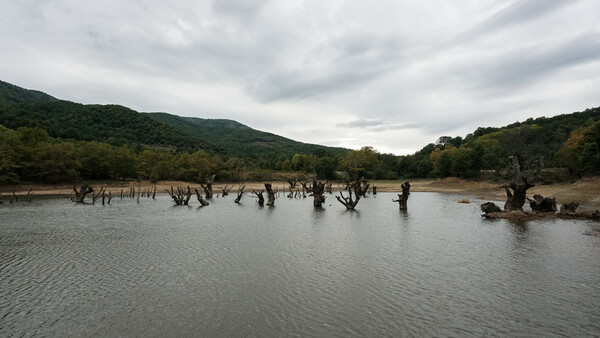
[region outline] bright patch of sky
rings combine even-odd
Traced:
[[[549,116],[600,106],[600,2],[587,0],[409,1],[318,1],[218,0],[212,1],[32,0],[0,2],[0,56],[0,80],[27,88],[40,90],[58,98],[84,103],[120,104],[145,113],[159,111],[184,116],[233,119],[249,126],[300,141],[355,149],[368,145],[386,153],[405,154],[414,152],[443,135],[464,136],[481,126],[500,126],[532,117]]]

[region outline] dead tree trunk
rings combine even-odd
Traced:
[[[326,181],[325,186],[325,190],[330,194],[332,194],[332,183],[328,181]]]
[[[108,194],[107,204],[110,205],[110,203],[112,199],[112,194],[110,190]]]
[[[268,206],[274,206],[275,198],[275,192],[272,188],[272,184],[270,183],[265,183],[264,185],[268,196],[268,200],[266,204]]]
[[[356,181],[353,185],[348,184],[347,190],[348,192],[348,197],[344,196],[342,191],[340,191],[340,196],[336,196],[336,199],[348,209],[346,210],[354,210],[360,199],[362,191],[362,189],[360,185],[360,181]],[[353,201],[352,194],[354,193],[356,199]]]
[[[173,200],[176,205],[188,205],[189,201],[191,197],[191,191],[189,186],[188,185],[187,190],[179,186],[177,187],[177,191],[174,191],[173,187],[171,185],[171,190],[166,189],[166,191]]]
[[[311,190],[313,197],[313,206],[316,208],[321,208],[323,203],[324,203],[326,198],[324,194],[325,186],[325,184],[321,182],[318,182],[315,180],[312,185]]]
[[[264,190],[262,190],[258,192],[254,190],[253,189],[253,193],[257,196],[258,200],[259,207],[264,205],[264,198],[263,194]]]
[[[95,202],[100,196],[104,194],[105,187],[101,187],[100,191],[95,195],[96,194],[92,193],[92,203],[95,204]]]
[[[216,175],[213,174],[211,177],[206,179],[206,186],[201,184],[201,186],[203,189],[205,193],[205,197],[208,199],[212,198],[213,194],[212,187],[212,185],[214,182]]]
[[[241,199],[243,195],[243,191],[245,187],[246,186],[242,186],[242,187],[238,189],[237,196],[237,197],[234,202],[239,204]]]
[[[507,200],[504,206],[504,211],[511,211],[516,210],[523,211],[523,206],[526,200],[526,191],[530,188],[535,186],[529,183],[527,179],[523,174],[521,170],[521,164],[517,156],[511,156],[512,164],[514,175],[514,181],[504,186],[507,196]]]
[[[407,210],[407,201],[409,197],[410,193],[410,185],[408,181],[407,181],[401,185],[402,190],[402,194],[398,194],[398,200],[393,200],[393,202],[398,202],[399,204],[399,209],[405,211]]]
[[[233,186],[229,187],[226,185],[225,187],[221,187],[222,192],[222,196],[227,196],[232,188],[233,188]]]
[[[95,192],[91,186],[85,185],[81,186],[79,191],[78,192],[75,185],[73,186],[73,190],[75,193],[75,197],[71,199],[73,200],[71,201],[78,203],[83,203],[85,198],[87,194]]]
[[[367,191],[369,191],[369,186],[371,185],[367,179],[363,177],[361,177],[360,182],[362,183],[360,186],[360,195],[363,197],[367,197]]]
[[[290,191],[292,191],[296,186],[298,182],[298,178],[292,178],[294,179],[289,178],[291,179],[287,179],[287,181],[290,187]]]
[[[152,199],[155,199],[156,191],[156,186],[155,184],[153,191]]]
[[[209,204],[209,202],[208,202],[202,198],[201,194],[199,193],[198,189],[195,188],[195,193],[199,202],[202,206],[208,206]]]

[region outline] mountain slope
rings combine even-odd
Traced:
[[[265,156],[284,155],[289,156],[299,153],[311,153],[320,149],[332,154],[344,154],[349,150],[342,148],[328,147],[319,145],[303,143],[270,133],[256,130],[235,121],[223,119],[206,119],[187,117],[182,117],[165,113],[147,113],[148,117],[171,126],[203,141],[212,143],[219,147],[227,150],[230,154],[242,157],[253,156]]]
[[[122,145],[126,143],[146,146],[172,151],[187,151],[194,152],[201,149],[211,152],[222,152],[219,148],[195,138],[184,134],[174,128],[149,118],[145,115],[124,107],[116,105],[86,105],[65,101],[56,100],[48,102],[43,102],[8,104],[0,105],[0,124],[12,129],[20,127],[38,127],[46,130],[50,136],[80,140],[105,142],[115,145]]]
[[[47,102],[57,100],[57,99],[49,95],[39,91],[25,89],[11,84],[6,82],[0,81],[0,104],[8,104],[28,102]]]

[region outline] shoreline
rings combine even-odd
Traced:
[[[586,177],[570,183],[560,183],[549,185],[538,185],[528,190],[528,197],[537,194],[547,197],[555,197],[558,204],[573,202],[579,202],[581,210],[594,211],[600,209],[600,177]],[[423,179],[409,181],[411,185],[411,192],[430,192],[451,193],[474,196],[485,200],[496,201],[504,201],[506,197],[504,189],[500,187],[501,183],[494,183],[486,181],[474,181],[451,177],[440,179]],[[25,195],[31,190],[34,195],[73,195],[73,185],[67,184],[53,185],[23,184],[0,187],[0,199],[5,199],[14,193],[18,195]],[[180,186],[193,188],[200,188],[200,183],[195,183],[179,181],[161,181],[155,184],[148,181],[141,181],[139,185],[142,191],[156,187],[156,193],[164,194],[168,188]],[[107,190],[114,194],[120,193],[122,189],[124,194],[129,192],[130,187],[138,188],[138,182],[132,181],[125,182],[103,181],[83,182],[89,184],[93,187],[106,186]],[[401,185],[405,180],[396,181],[370,181],[371,186],[375,185],[378,192],[401,192]],[[238,182],[217,182],[212,186],[215,194],[221,194],[221,187],[228,186],[233,186],[229,194],[234,196],[238,188]],[[264,182],[246,182],[245,192],[264,189]],[[280,192],[288,190],[289,184],[284,181],[273,181],[273,188]],[[338,191],[342,189],[342,184],[333,182],[333,190]],[[301,190],[300,183],[297,187]]]

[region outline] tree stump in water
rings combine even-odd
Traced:
[[[213,174],[211,177],[206,179],[206,186],[202,184],[201,185],[205,193],[205,197],[208,199],[212,198],[213,194],[212,185],[214,182],[216,175]]]
[[[94,190],[91,186],[85,185],[81,186],[79,192],[74,184],[74,186],[73,186],[73,190],[75,193],[75,197],[71,199],[73,200],[71,201],[78,203],[83,203],[85,198],[87,194],[95,192],[94,191]]]
[[[347,184],[348,197],[344,196],[342,191],[340,191],[340,196],[336,196],[336,199],[348,209],[346,210],[354,210],[360,199],[362,192],[362,187],[361,189],[360,181],[356,181],[353,185]],[[354,193],[356,199],[353,201],[352,194]]]
[[[325,186],[325,190],[330,194],[332,194],[332,183],[328,181],[326,181]]]
[[[237,197],[234,202],[239,204],[241,199],[243,195],[243,191],[245,187],[246,186],[242,186],[242,187],[238,189],[237,196]]]
[[[227,196],[232,188],[233,188],[233,186],[229,187],[226,185],[225,187],[221,187],[222,192],[222,196]]]
[[[171,190],[166,189],[166,191],[173,200],[176,205],[188,205],[191,197],[191,191],[189,186],[187,186],[187,190],[179,186],[177,187],[177,191],[174,191],[173,187],[171,185]]]
[[[203,206],[208,206],[209,204],[210,203],[203,199],[197,188],[194,189],[198,200],[202,207]]]
[[[269,206],[274,206],[275,196],[275,192],[272,188],[272,184],[270,183],[266,183],[264,184],[268,197],[268,199],[266,205]]]
[[[255,190],[253,190],[253,193],[257,196],[258,200],[259,207],[264,205],[264,198],[263,194],[264,190],[262,190],[258,192]]]
[[[325,188],[325,184],[319,181],[314,180],[312,186],[307,187],[307,191],[312,194],[313,198],[313,206],[316,208],[321,208],[323,203],[324,203],[326,198],[324,194]]]
[[[492,202],[486,202],[480,205],[481,211],[483,211],[486,215],[490,213],[493,213],[502,212],[502,209],[496,205]]]
[[[526,200],[526,191],[530,188],[535,186],[529,183],[527,179],[523,174],[521,170],[521,164],[518,156],[511,156],[512,165],[514,174],[514,181],[504,186],[507,196],[507,200],[504,206],[504,211],[512,211],[514,210],[523,211],[523,206]]]
[[[399,209],[404,211],[407,210],[407,201],[409,197],[410,193],[410,185],[408,181],[407,181],[401,185],[402,190],[402,194],[398,194],[398,200],[393,200],[393,202],[398,202],[399,204]]]

